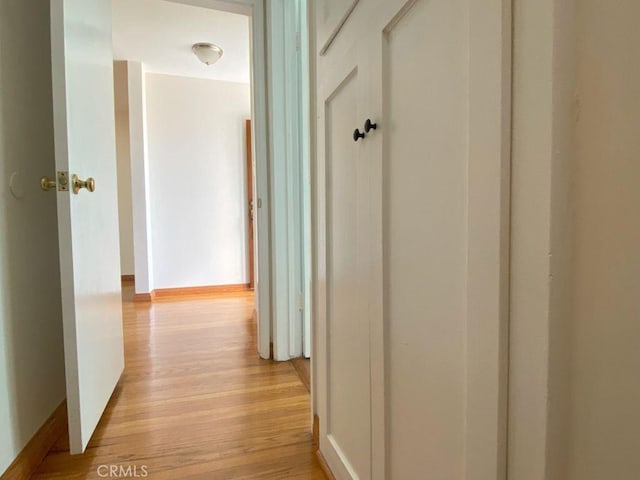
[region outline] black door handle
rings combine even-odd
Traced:
[[[353,139],[356,143],[360,138],[364,139],[365,138],[365,134],[359,131],[359,129],[355,129],[353,133]]]
[[[368,118],[365,122],[364,127],[365,132],[368,133],[369,133],[370,130],[376,130],[377,128],[377,123],[371,123],[373,122],[369,119]]]

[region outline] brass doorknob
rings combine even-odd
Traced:
[[[95,192],[95,180],[90,177],[85,180],[80,180],[78,176],[75,173],[72,177],[72,188],[74,194],[78,194],[82,188],[86,188],[90,192]]]
[[[40,178],[40,185],[42,190],[44,191],[48,191],[56,188],[56,181],[50,177],[44,176]]]

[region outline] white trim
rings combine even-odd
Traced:
[[[175,3],[179,3],[192,6],[217,10],[226,12],[244,15],[251,17],[255,6],[264,3],[262,2],[247,0],[246,1],[240,0],[166,0]]]
[[[298,48],[299,20],[299,1],[291,2],[286,2],[284,39],[285,77],[287,88],[286,106],[287,158],[287,189],[288,217],[287,221],[289,253],[289,267],[288,271],[289,281],[288,295],[289,311],[288,335],[289,339],[288,348],[289,358],[301,357],[303,353],[303,315],[302,308],[303,284],[303,267],[302,174],[301,168],[303,159],[301,144],[302,134],[300,116],[301,110],[300,73],[300,52]]]
[[[344,453],[336,441],[333,435],[325,435],[327,436],[320,438],[321,450],[325,456],[325,460],[335,478],[347,480],[359,480],[357,475]]]
[[[327,57],[320,57],[313,53],[314,77],[314,99],[312,103],[315,115],[313,138],[315,147],[313,168],[314,180],[313,184],[314,266],[313,276],[314,288],[312,355],[311,381],[313,386],[312,397],[314,411],[319,415],[320,443],[320,450],[334,475],[339,479],[347,479],[352,478],[340,451],[335,449],[335,442],[331,441],[329,397],[330,393],[328,346],[328,296],[327,219],[327,186],[326,143],[323,136],[326,126],[326,106],[347,82],[352,81],[358,70],[359,64],[354,61],[356,54],[356,46],[350,43],[347,48],[332,56],[333,68],[329,73],[322,72],[328,77],[318,78],[317,65],[327,61]]]
[[[150,293],[154,288],[153,263],[149,190],[149,172],[147,150],[146,103],[146,81],[144,67],[141,62],[133,61],[126,61],[129,113],[130,159],[132,200],[133,234],[135,289],[135,293]]]
[[[318,229],[319,223],[318,216],[321,212],[318,203],[321,198],[318,192],[317,180],[318,170],[318,148],[317,144],[318,116],[317,59],[316,55],[317,43],[315,11],[315,6],[314,2],[309,2],[307,9],[309,85],[309,117],[310,121],[309,144],[309,176],[310,180],[309,191],[309,220],[310,240],[309,244],[310,252],[309,258],[310,262],[309,303],[306,307],[310,316],[310,355],[311,417],[313,425],[314,415],[319,415],[319,406],[318,397],[319,389],[318,360],[319,344],[318,305],[319,289],[317,284],[318,274],[318,256],[319,248],[318,244],[319,236]]]
[[[261,0],[168,0],[173,2],[243,14],[250,16],[251,45],[252,95],[253,139],[256,170],[256,203],[257,207],[256,224],[256,236],[258,240],[256,285],[257,297],[256,307],[258,312],[258,351],[262,358],[269,358],[270,352],[272,314],[271,297],[271,269],[270,206],[268,133],[269,129],[268,118],[266,48],[265,2]]]
[[[266,32],[264,3],[259,0],[237,0],[237,3],[244,3],[252,7],[251,25],[252,61],[252,96],[254,127],[254,147],[256,167],[256,192],[258,205],[257,214],[256,229],[258,241],[258,255],[257,259],[258,271],[257,279],[259,328],[258,332],[259,352],[262,358],[270,358],[272,324],[271,263],[270,208],[271,210],[269,183],[268,128],[266,48],[265,43]]]
[[[311,115],[311,81],[312,77],[310,55],[310,36],[309,5],[308,0],[301,0],[301,6],[299,14],[300,40],[301,103],[302,157],[302,174],[303,234],[303,260],[303,283],[304,301],[303,324],[303,357],[311,358],[312,316],[312,247],[312,182],[311,169],[312,147],[312,131],[313,119]]]
[[[570,377],[567,344],[567,322],[570,313],[571,259],[570,245],[571,212],[569,208],[571,149],[574,115],[576,2],[563,0],[515,0],[514,7],[513,146],[512,164],[511,313],[510,333],[508,473],[510,478],[521,480],[538,480],[566,478],[569,438],[568,419]]]
[[[320,49],[319,54],[320,56],[324,56],[343,27],[355,9],[359,2],[359,0],[352,0],[352,3],[348,7],[342,17],[341,17],[333,31],[330,33],[322,48]]]
[[[302,133],[301,115],[302,105],[300,75],[301,55],[297,48],[297,35],[299,31],[299,1],[283,0],[271,0],[267,9],[268,66],[269,83],[268,87],[270,130],[270,170],[272,190],[271,230],[273,242],[272,258],[273,340],[274,360],[283,360],[303,356],[303,314],[300,307],[305,293],[304,275],[304,245],[303,162],[308,160],[303,154],[301,145]]]
[[[466,479],[506,480],[508,364],[510,195],[511,129],[511,76],[512,68],[511,41],[512,23],[511,0],[485,1],[469,0],[469,144],[467,305],[466,446]]]
[[[275,321],[272,326],[273,355],[275,360],[289,360],[289,331],[288,327],[290,311],[288,298],[289,284],[289,240],[287,220],[288,214],[287,187],[287,137],[290,133],[285,128],[275,129],[275,125],[285,126],[286,122],[287,87],[286,80],[284,46],[285,25],[284,16],[285,7],[284,0],[273,0],[267,13],[267,36],[269,43],[268,54],[268,74],[270,81],[268,87],[269,109],[268,114],[270,129],[269,153],[271,158],[270,169],[270,180],[273,187],[271,221],[273,245],[272,254],[273,301],[272,308],[274,318],[285,321]]]

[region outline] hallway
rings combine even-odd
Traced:
[[[159,300],[150,305],[131,302],[133,287],[124,286],[125,372],[84,455],[69,456],[66,435],[59,440],[37,471],[35,479],[87,479],[110,478],[108,468],[118,468],[119,477],[145,477],[155,480],[192,479],[215,480],[234,479],[325,479],[312,446],[309,395],[290,362],[274,363],[257,357],[255,324],[252,319],[253,295],[244,293],[219,296]]]

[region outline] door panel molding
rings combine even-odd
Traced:
[[[361,402],[367,400],[369,387],[368,336],[359,335],[360,344],[348,340],[358,336],[359,327],[366,318],[361,301],[349,304],[349,299],[358,297],[356,285],[362,274],[362,258],[358,258],[358,246],[362,241],[355,231],[349,232],[349,226],[354,225],[362,215],[362,197],[359,193],[360,157],[358,153],[359,144],[353,143],[350,128],[357,124],[361,96],[358,66],[347,60],[355,58],[347,54],[345,63],[335,69],[336,79],[332,82],[325,81],[322,95],[325,99],[320,107],[321,127],[326,133],[321,141],[325,155],[318,170],[325,193],[321,217],[326,248],[319,257],[319,284],[324,286],[318,299],[318,305],[323,307],[319,326],[322,330],[319,336],[320,344],[316,357],[320,370],[321,399],[319,403],[320,427],[320,448],[329,466],[338,479],[368,478],[369,460],[368,442],[362,443],[361,436],[368,437],[369,416]],[[341,242],[342,248],[336,250],[332,239],[336,234],[348,242]],[[347,148],[349,154],[337,156],[332,153],[333,148]],[[333,254],[341,255],[339,271],[334,270]],[[345,124],[343,115],[348,112],[353,121]],[[335,193],[341,201],[339,206],[331,202]],[[354,263],[345,269],[343,263],[349,259]],[[358,422],[358,428],[349,428],[352,420]],[[338,117],[334,117],[334,107],[343,113]],[[343,184],[338,193],[334,190],[338,186],[335,182]],[[334,220],[341,220],[342,226],[334,224]],[[365,418],[356,419],[363,413],[367,414]],[[349,307],[349,312],[340,307]],[[336,126],[335,121],[344,122]],[[340,309],[335,311],[334,304]]]
[[[357,6],[360,0],[352,0],[352,3],[348,7],[342,16],[337,22],[337,24],[324,43],[319,52],[319,56],[324,56],[341,30]]]
[[[373,71],[382,74],[372,97],[381,103],[383,124],[380,152],[381,174],[373,183],[380,184],[381,208],[374,208],[375,223],[382,225],[382,250],[374,256],[382,260],[381,296],[383,300],[382,322],[385,334],[386,414],[388,427],[386,433],[386,478],[419,478],[426,471],[435,478],[460,479],[464,474],[465,452],[465,359],[467,220],[467,121],[468,58],[466,6],[463,1],[419,0],[394,4],[397,10],[385,11],[386,17],[380,20],[382,43]]]
[[[467,376],[467,391],[466,472],[467,479],[488,479],[505,480],[507,476],[507,419],[509,351],[509,313],[511,165],[511,142],[512,8],[511,0],[487,1],[470,1],[469,104],[469,159],[468,228],[469,234],[468,261]]]

